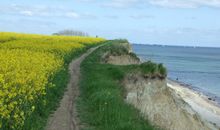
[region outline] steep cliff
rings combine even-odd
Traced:
[[[141,63],[139,59],[132,51],[129,43],[117,43],[110,46],[103,53],[102,58],[102,63],[112,64],[117,65],[124,65],[121,68],[125,74],[124,75],[121,81],[123,87],[124,93],[124,99],[127,103],[132,105],[139,110],[142,116],[144,117],[157,127],[167,130],[218,130],[215,126],[207,121],[201,118],[199,114],[194,111],[189,104],[188,104],[172,89],[167,86],[167,82],[166,78],[167,74],[166,68],[161,64],[157,64],[149,61],[147,62]]]
[[[140,62],[139,58],[133,53],[132,54],[132,49],[129,43],[125,42],[126,43],[117,43],[117,45],[114,45],[109,51],[105,52],[103,56],[102,57],[102,62],[110,64],[119,65],[124,65],[139,64]]]
[[[159,127],[168,130],[211,130],[216,129],[216,128],[207,122],[203,121],[197,113],[193,111],[194,110],[177,95],[170,89],[167,86],[166,80],[154,79],[147,79],[137,74],[128,74],[123,81],[123,85],[124,85],[126,91],[126,95],[125,98],[126,102],[135,106],[140,112],[154,124]]]

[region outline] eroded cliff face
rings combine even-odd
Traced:
[[[117,65],[126,65],[135,64],[139,64],[140,63],[139,60],[136,59],[129,55],[121,55],[115,56],[111,55],[106,59],[106,63]]]
[[[137,72],[128,73],[122,82],[125,92],[125,101],[130,104],[137,108],[146,119],[156,126],[165,130],[217,130],[217,128],[212,124],[204,120],[175,92],[167,86],[167,82],[166,79],[155,76],[152,78],[147,77],[137,71]],[[127,49],[126,53],[116,53],[106,52],[102,57],[102,62],[116,65],[120,65],[141,64],[140,59],[133,55],[131,47],[129,43],[120,43],[120,45]]]
[[[119,43],[119,45],[117,46],[119,46],[127,50],[127,51],[122,53],[106,52],[102,57],[102,62],[110,64],[119,65],[127,65],[136,64],[140,64],[140,60],[136,55],[132,53],[132,49],[129,43]]]
[[[133,105],[150,121],[157,126],[158,126],[163,129],[170,130],[211,130],[216,129],[213,127],[207,122],[202,121],[200,117],[197,114],[197,113],[192,110],[191,107],[176,95],[175,94],[172,90],[167,87],[167,83],[166,80],[154,79],[147,79],[137,74],[128,74],[125,78],[123,82],[123,84],[125,88],[125,98],[126,102]]]

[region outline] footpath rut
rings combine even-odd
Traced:
[[[63,97],[58,108],[52,115],[49,119],[48,124],[47,122],[46,130],[79,130],[79,119],[77,118],[76,103],[75,104],[76,99],[79,95],[79,86],[78,86],[80,75],[80,65],[83,60],[90,54],[100,46],[92,48],[91,48],[85,53],[78,58],[73,60],[70,64],[69,67],[69,72],[71,75],[70,81],[69,81],[66,92],[65,92]]]

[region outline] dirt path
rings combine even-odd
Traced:
[[[68,85],[67,90],[64,94],[59,107],[49,119],[46,129],[47,130],[79,130],[79,124],[76,123],[79,122],[79,119],[77,119],[76,106],[75,102],[77,97],[79,96],[79,90],[78,85],[80,74],[80,65],[83,60],[96,49],[99,47],[95,47],[88,50],[88,51],[78,58],[73,60],[70,64],[69,67],[69,72],[71,75],[70,81],[69,81]]]

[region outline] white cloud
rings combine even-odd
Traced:
[[[65,15],[66,17],[76,19],[95,19],[98,17],[94,15],[89,13],[80,13],[80,14],[76,12],[70,11],[72,12],[67,12]]]
[[[66,10],[60,7],[43,6],[36,5],[32,6],[28,6],[13,4],[11,5],[0,6],[0,13],[11,14],[16,14],[30,16],[48,16],[60,14],[60,13],[65,11]]]
[[[2,6],[0,4],[0,13],[4,14],[15,15],[33,16],[34,17],[60,17],[76,19],[96,19],[97,17],[96,15],[86,12],[79,12],[75,11],[72,9],[59,6],[42,6],[38,5],[30,6],[17,5],[13,4],[14,5]]]
[[[33,12],[31,11],[25,10],[27,11],[20,11],[20,14],[28,16],[33,16]]]
[[[130,7],[136,5],[137,5],[140,0],[112,0],[108,2],[104,2],[102,5],[104,6],[116,8],[125,8]]]
[[[153,5],[164,7],[175,8],[196,8],[204,6],[213,7],[220,7],[220,0],[149,0],[149,3]]]
[[[142,7],[146,5],[146,4],[156,6],[171,8],[196,8],[204,6],[209,7],[215,7],[220,8],[220,0],[113,0],[103,1],[101,2],[97,0],[78,0],[78,2],[84,2],[97,3],[101,5],[106,7],[119,8],[126,8],[131,7],[142,6]]]
[[[79,18],[80,16],[78,13],[74,12],[67,12],[66,15],[67,17],[74,18]]]

